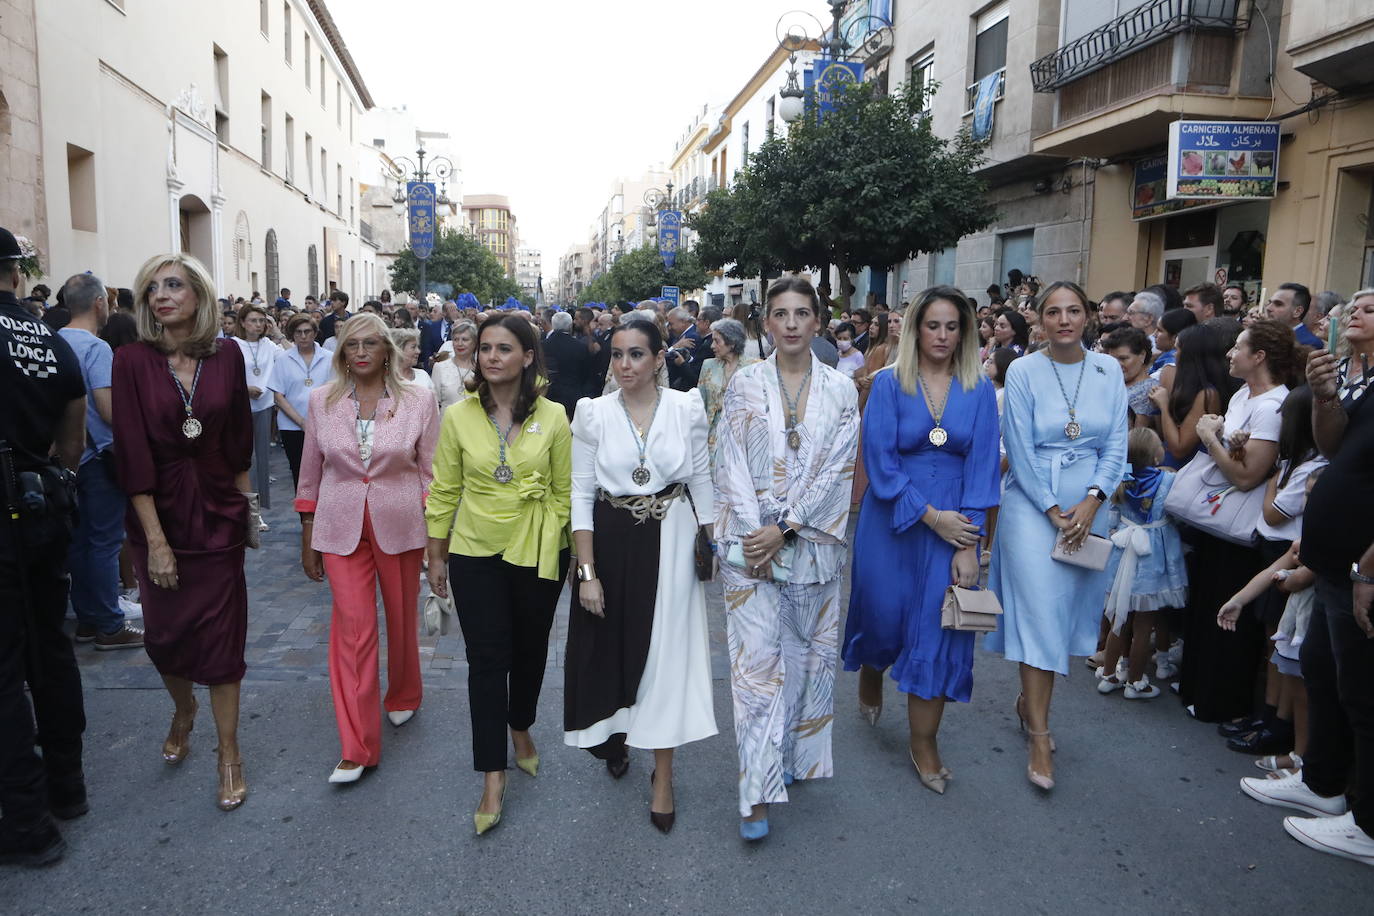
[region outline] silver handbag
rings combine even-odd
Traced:
[[[1061,536],[1056,542],[1051,554],[1051,558],[1060,562],[1100,572],[1105,569],[1110,558],[1112,550],[1112,542],[1107,538],[1095,535],[1089,535],[1078,550],[1070,553],[1065,550],[1065,539]]]

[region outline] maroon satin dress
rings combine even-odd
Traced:
[[[242,355],[232,341],[221,341],[219,351],[204,359],[192,400],[193,415],[202,425],[200,436],[189,440],[183,433],[185,406],[165,355],[141,341],[117,349],[111,374],[114,444],[120,484],[128,495],[152,494],[164,533],[177,561],[178,590],[161,589],[149,579],[147,539],[131,501],[125,522],[142,599],[146,652],[160,673],[210,685],[239,682],[243,677],[247,621],[247,596],[243,562],[249,501],[235,486],[235,475],[249,470],[253,445],[252,419]]]

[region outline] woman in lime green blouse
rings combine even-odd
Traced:
[[[541,397],[545,385],[539,341],[528,320],[510,312],[485,320],[479,331],[475,374],[469,385],[478,395],[454,404],[444,413],[426,510],[429,584],[434,593],[446,597],[450,580],[455,583],[455,606],[466,644],[475,769],[485,775],[484,793],[473,817],[478,835],[499,824],[506,787],[506,728],[510,731],[518,768],[534,777],[540,760],[528,730],[534,722],[547,656],[549,633],[568,566],[572,439],[564,408]]]

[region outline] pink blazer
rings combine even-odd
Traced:
[[[356,550],[361,538],[365,504],[369,512],[376,543],[387,554],[397,554],[426,546],[424,503],[432,478],[432,464],[440,429],[437,403],[432,393],[416,386],[399,398],[385,397],[379,401],[370,465],[364,466],[358,452],[355,402],[345,394],[330,408],[325,403],[330,384],[311,392],[294,510],[315,513],[311,547],[321,552],[347,556]]]

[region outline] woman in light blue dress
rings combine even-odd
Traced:
[[[1051,553],[1061,536],[1072,552],[1091,534],[1106,536],[1109,514],[1098,510],[1123,478],[1127,448],[1126,392],[1121,371],[1112,357],[1083,350],[1081,339],[1088,312],[1086,296],[1078,285],[1062,280],[1047,287],[1038,307],[1048,347],[1013,362],[1007,372],[1004,399],[1003,432],[1010,469],[991,564],[989,586],[998,595],[1005,610],[997,631],[985,637],[985,647],[1019,663],[1022,692],[1015,706],[1023,727],[1029,726],[1028,779],[1046,791],[1054,786],[1049,714],[1054,674],[1068,675],[1070,655],[1088,656],[1096,650],[1100,617],[1108,584],[1106,573],[1051,559]]]
[[[874,725],[882,703],[882,671],[886,668],[907,700],[910,757],[924,786],[943,795],[948,777],[936,740],[946,700],[968,702],[972,691],[974,632],[942,629],[940,612],[947,585],[975,586],[979,576],[979,536],[987,510],[998,503],[1000,486],[999,435],[995,391],[980,371],[974,308],[958,290],[945,286],[928,289],[909,306],[896,362],[875,374],[863,424],[863,453],[869,480],[855,534],[850,600],[843,649],[844,669],[860,671],[860,709]]]

